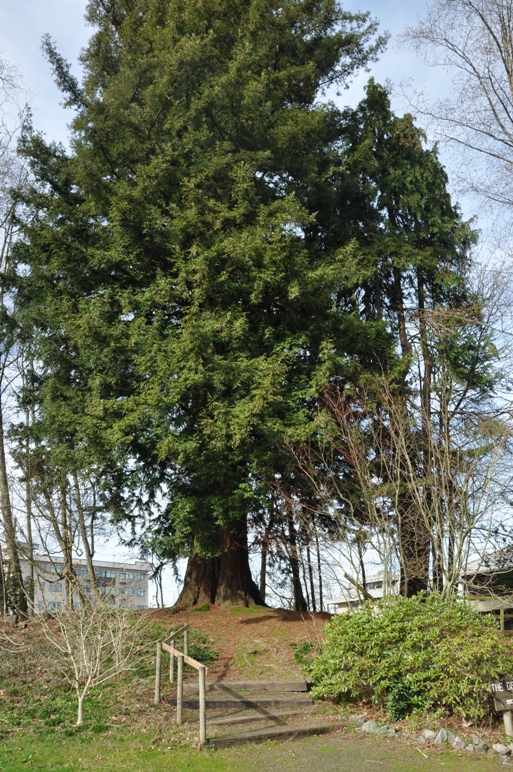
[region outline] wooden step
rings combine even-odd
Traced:
[[[296,716],[304,716],[306,715],[304,710],[295,710],[274,711],[271,713],[260,714],[260,713],[241,716],[233,715],[208,721],[208,726],[238,725],[246,723],[257,723],[261,721],[280,721],[284,718],[288,718]]]
[[[211,698],[206,698],[206,709],[237,708],[241,710],[275,707],[283,707],[301,705],[312,705],[311,697],[306,693],[298,692],[300,693],[293,693],[289,696],[277,697],[263,697],[255,695],[239,695],[235,693],[225,697]],[[199,709],[199,704],[198,699],[183,699],[183,709]],[[176,698],[170,700],[170,706],[176,706]]]
[[[218,690],[229,691],[237,691],[241,690],[248,691],[256,690],[260,691],[283,692],[307,692],[310,687],[310,683],[303,679],[291,679],[289,680],[260,680],[256,681],[252,680],[240,681],[219,681],[207,682],[206,687],[206,691]],[[193,692],[197,692],[199,688],[198,681],[188,683],[184,683],[184,691]]]
[[[209,744],[215,749],[227,748],[245,744],[256,744],[268,741],[285,740],[295,739],[307,736],[328,733],[337,731],[345,727],[345,724],[337,723],[322,723],[299,726],[286,726],[272,727],[265,729],[242,733],[226,737],[209,739]]]

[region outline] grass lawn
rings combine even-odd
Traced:
[[[173,687],[163,682],[162,704],[153,706],[155,641],[188,620],[192,625],[191,640],[195,657],[213,659],[208,678],[289,677],[300,673],[291,645],[318,641],[324,621],[272,610],[214,609],[208,612],[176,616],[164,612],[154,613],[141,641],[140,659],[134,670],[90,692],[84,703],[84,725],[76,728],[76,697],[51,646],[34,619],[27,628],[9,633],[14,643],[0,650],[0,772],[84,770],[100,770],[104,772],[153,772],[178,770],[231,772],[300,770],[307,772],[390,770],[400,772],[423,770],[443,770],[447,772],[483,772],[502,768],[500,760],[469,752],[454,753],[438,746],[416,745],[413,740],[361,735],[350,728],[336,735],[216,751],[198,748],[197,724],[188,723],[178,729],[174,724],[174,713],[169,703]],[[489,728],[488,735],[501,740],[500,728]],[[189,721],[197,721],[197,715],[185,715]],[[472,728],[465,732],[471,737]]]
[[[342,736],[308,738],[300,741],[238,748],[214,752],[183,746],[184,737],[173,731],[167,737],[154,737],[148,732],[122,732],[100,735],[86,730],[64,738],[55,732],[40,733],[21,731],[0,745],[0,771],[5,772],[25,772],[29,770],[45,770],[56,772],[63,770],[102,770],[106,772],[150,772],[188,770],[192,772],[241,772],[245,770],[303,770],[307,772],[319,770],[350,770],[354,772],[367,772],[371,770],[388,770],[396,772],[413,772],[424,770],[437,770],[449,772],[486,772],[504,767],[498,758],[487,758],[480,754],[454,753],[423,746],[421,751],[411,744],[368,737]]]

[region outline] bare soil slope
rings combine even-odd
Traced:
[[[284,679],[301,675],[301,669],[294,659],[294,647],[307,642],[317,643],[322,640],[324,624],[331,618],[328,613],[302,614],[297,612],[253,606],[225,608],[212,605],[208,611],[189,610],[176,613],[171,609],[156,609],[151,612],[151,619],[166,631],[188,623],[193,630],[199,630],[208,636],[211,648],[219,654],[217,658],[209,667],[208,680],[248,678],[258,679],[269,678]]]

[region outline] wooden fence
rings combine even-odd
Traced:
[[[513,620],[513,599],[487,595],[467,595],[462,597],[470,606],[482,614],[492,614],[499,618],[500,630],[508,634],[513,634],[513,630],[505,629],[505,624],[506,620]]]

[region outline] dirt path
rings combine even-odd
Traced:
[[[441,772],[486,772],[506,768],[497,756],[488,758],[482,754],[466,752],[455,753],[446,749],[426,748],[384,738],[372,738],[365,736],[356,738],[352,735],[312,738],[270,746],[261,746],[250,749],[231,750],[231,757],[226,759],[227,767],[234,772],[245,770],[261,770],[265,772],[281,772],[285,770],[301,770],[305,772],[333,772],[372,772],[425,772],[437,770]],[[220,750],[217,754],[220,762],[223,755]]]

